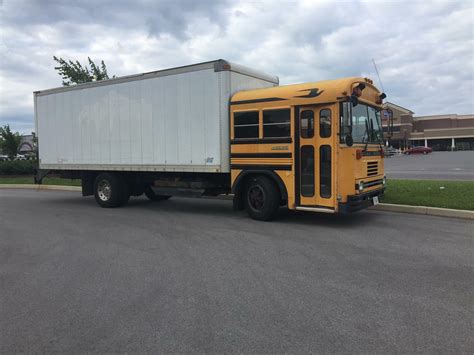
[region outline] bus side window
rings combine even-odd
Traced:
[[[259,111],[247,111],[245,112],[234,112],[234,139],[247,138],[259,138]]]
[[[302,196],[309,197],[314,196],[315,192],[314,173],[315,175],[314,162],[314,147],[309,145],[301,146],[301,182],[300,180],[301,188],[301,192]]]
[[[331,167],[331,145],[320,145],[320,168],[319,166],[320,173],[320,196],[324,198],[330,198],[332,193],[331,182],[332,178]]]
[[[324,109],[320,111],[320,137],[323,138],[327,138],[331,136],[331,111],[328,109]]]
[[[263,111],[263,138],[290,137],[291,133],[290,128],[291,124],[290,113],[290,109],[271,109]]]
[[[301,137],[304,138],[312,138],[314,135],[314,112],[311,110],[306,110],[301,112],[300,121],[301,133]]]

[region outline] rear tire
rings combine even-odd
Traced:
[[[256,177],[251,177],[247,183],[244,199],[245,208],[250,217],[256,220],[267,221],[274,219],[279,209],[280,203],[280,193],[274,182],[266,176],[254,176]]]
[[[155,194],[155,193],[151,188],[150,186],[146,186],[144,190],[144,192],[147,198],[152,201],[158,201],[167,200],[172,196],[165,195],[161,195]]]
[[[120,175],[109,173],[100,173],[96,178],[94,182],[94,194],[96,202],[103,208],[113,208],[121,206],[126,203],[127,203],[130,197],[129,190],[128,186],[125,181]]]

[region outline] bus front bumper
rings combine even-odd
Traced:
[[[339,203],[338,206],[339,213],[349,213],[358,211],[369,207],[374,205],[373,198],[382,196],[384,192],[385,188],[380,189],[357,195],[349,195],[346,203]]]

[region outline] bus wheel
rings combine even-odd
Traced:
[[[150,186],[146,186],[144,190],[144,192],[147,198],[152,201],[160,201],[169,199],[172,196],[165,195],[161,195],[155,194],[155,193],[151,188]]]
[[[256,176],[250,178],[249,183],[248,181],[244,200],[246,209],[251,218],[263,221],[268,221],[273,219],[278,211],[280,203],[280,194],[274,182],[265,176]]]
[[[122,178],[116,174],[108,173],[102,173],[97,176],[94,182],[94,194],[96,202],[102,207],[107,208],[111,208],[118,207],[126,203],[130,197],[129,192],[128,186]]]

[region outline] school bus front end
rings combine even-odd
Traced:
[[[386,181],[384,166],[383,135],[381,118],[382,100],[385,96],[376,89],[367,78],[365,82],[352,85],[356,88],[361,85],[362,90],[357,89],[352,91],[351,97],[347,100],[339,103],[339,141],[338,186],[338,212],[353,212],[379,203],[380,196],[384,193]],[[354,95],[355,91],[360,96]]]
[[[235,208],[245,208],[253,218],[267,220],[274,216],[279,206],[284,205],[293,210],[333,213],[356,211],[376,204],[385,187],[380,113],[384,96],[369,79],[355,77],[321,82],[285,86],[239,92],[232,97],[230,108],[231,146],[231,172],[232,188]]]

